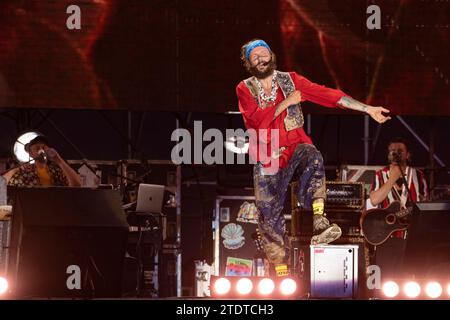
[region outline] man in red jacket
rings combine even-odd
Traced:
[[[339,238],[342,230],[335,224],[331,224],[324,215],[325,183],[325,175],[322,155],[314,146],[303,130],[303,116],[300,104],[303,101],[309,101],[331,108],[340,108],[356,110],[367,113],[377,122],[383,123],[391,118],[381,113],[390,111],[381,107],[371,107],[355,100],[340,90],[332,89],[316,84],[294,72],[283,72],[276,70],[276,56],[265,41],[257,39],[244,44],[241,49],[241,57],[245,67],[252,77],[240,82],[236,89],[240,109],[247,129],[256,133],[250,140],[250,155],[256,162],[254,169],[254,183],[256,202],[259,213],[258,228],[262,238],[262,243],[268,260],[273,264],[288,264],[289,251],[284,217],[281,213],[283,208],[288,186],[297,170],[299,174],[299,197],[300,207],[313,210],[313,227],[314,235],[311,240],[311,244],[329,243]],[[268,152],[260,152],[262,148]]]

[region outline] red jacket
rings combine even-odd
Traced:
[[[268,107],[264,109],[260,108],[243,80],[237,86],[236,91],[239,103],[239,109],[243,116],[247,129],[254,129],[258,132],[261,129],[279,129],[279,147],[286,147],[279,159],[279,168],[285,168],[297,145],[303,143],[313,144],[311,140],[302,127],[287,132],[284,125],[284,119],[287,113],[285,109],[279,116],[274,119],[274,115],[278,104],[282,102],[284,98],[281,88],[278,87],[276,100],[274,106]],[[330,108],[338,108],[337,102],[344,96],[349,96],[341,91],[336,89],[332,89],[312,82],[294,72],[289,72],[296,89],[301,92],[301,101],[309,101]],[[250,144],[250,156],[257,161],[263,161],[268,159],[262,159],[258,157],[257,146]],[[258,140],[258,143],[266,143],[270,151],[270,142]]]

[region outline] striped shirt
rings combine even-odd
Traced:
[[[424,201],[428,199],[428,189],[424,174],[421,170],[410,167],[406,167],[405,173],[410,191],[410,199],[414,202]],[[400,201],[403,208],[405,206],[408,199],[408,191],[403,183],[401,190],[395,192],[393,187],[385,199],[377,206],[380,208],[386,208],[394,201]],[[381,170],[377,171],[375,174],[375,179],[371,188],[371,192],[379,189],[389,180],[389,165]],[[404,238],[406,233],[402,231],[395,232],[393,236]]]

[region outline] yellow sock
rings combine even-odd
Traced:
[[[324,203],[322,202],[317,202],[312,204],[313,210],[313,214],[316,215],[316,214],[323,215],[324,211]]]
[[[279,277],[284,276],[288,276],[289,274],[288,266],[285,264],[276,264],[275,266],[276,276]]]

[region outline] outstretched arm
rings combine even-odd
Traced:
[[[360,102],[352,98],[340,90],[325,87],[325,86],[314,83],[304,77],[293,72],[291,75],[297,88],[302,94],[302,98],[325,107],[334,108],[338,107],[350,109],[363,112],[369,114],[376,122],[383,123],[392,118],[383,115],[383,111],[388,114],[389,110],[381,107],[373,107]]]
[[[384,123],[392,118],[383,114],[384,113],[389,113],[389,110],[382,107],[376,107],[367,105],[356,100],[348,96],[344,96],[336,103],[340,106],[345,108],[354,110],[366,113],[370,115],[373,119],[379,123]]]

